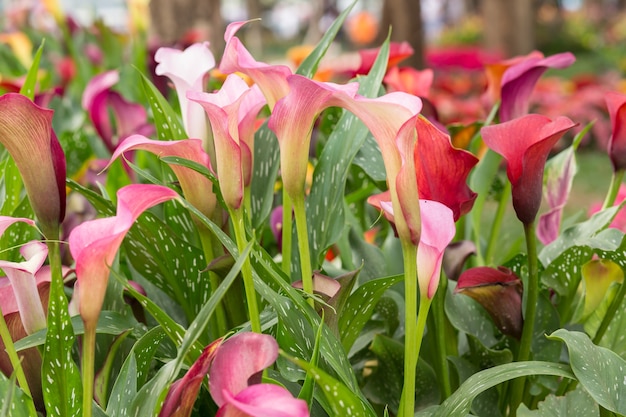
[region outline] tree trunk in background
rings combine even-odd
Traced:
[[[262,55],[263,43],[263,27],[260,21],[256,21],[246,25],[244,34],[246,47],[251,52],[253,56],[259,57]],[[246,4],[248,19],[257,19],[262,17],[261,5],[259,0],[247,0]]]
[[[501,52],[506,57],[527,54],[533,50],[535,46],[534,37],[534,9],[532,0],[482,0],[482,14],[484,21],[484,25],[485,45],[488,49]]]
[[[381,22],[377,44],[380,45],[387,37],[390,25],[392,29],[391,40],[398,42],[406,41],[411,45],[415,53],[400,64],[420,69],[424,67],[424,40],[420,1],[416,0],[384,0],[383,5]]]
[[[224,46],[223,35],[225,29],[220,8],[221,0],[150,0],[151,29],[162,44],[172,44],[185,41],[184,37],[192,31],[198,31],[198,39],[191,37],[186,41],[200,41],[207,40],[211,42],[211,49],[216,56],[221,55]]]

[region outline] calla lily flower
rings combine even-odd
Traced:
[[[161,157],[174,156],[189,160],[210,168],[209,156],[204,152],[201,139],[189,139],[178,141],[164,141],[152,140],[140,135],[132,135],[122,142],[112,155],[109,165],[116,159],[126,152],[138,149],[145,150]],[[217,197],[212,191],[213,183],[203,175],[189,168],[172,163],[171,168],[178,179],[184,196],[190,203],[208,217],[211,218],[217,204]]]
[[[573,54],[566,52],[544,58],[535,54],[508,68],[502,76],[501,83],[501,104],[499,112],[499,117],[501,122],[505,122],[524,115],[528,113],[529,102],[530,96],[537,81],[546,70],[550,68],[555,68],[560,69],[568,67],[575,62],[575,58]]]
[[[545,164],[550,151],[563,134],[576,125],[568,117],[559,117],[553,121],[544,116],[531,114],[500,124],[483,127],[481,131],[483,139],[487,146],[507,160],[507,175],[512,187],[513,206],[520,221],[525,224],[533,223],[541,203],[543,176]]]
[[[120,141],[133,134],[151,135],[154,131],[154,127],[147,122],[147,113],[143,106],[129,102],[117,92],[111,89],[119,80],[119,71],[111,70],[98,75],[91,79],[85,89],[82,99],[82,106],[88,113],[94,127],[111,153],[115,151]],[[116,124],[115,128],[111,125],[110,112],[114,115]]]
[[[155,185],[134,184],[121,188],[117,193],[117,212],[115,216],[97,219],[83,223],[75,228],[70,235],[69,240],[70,251],[76,262],[76,272],[78,283],[78,289],[79,311],[86,327],[96,325],[102,306],[107,286],[109,274],[109,269],[126,234],[130,229],[137,218],[147,209],[165,201],[177,198],[178,194],[174,191],[166,187]]]
[[[41,223],[44,234],[49,238],[55,238],[58,234],[58,226],[63,220],[65,214],[66,198],[65,178],[66,174],[65,156],[58,140],[52,128],[52,117],[53,111],[39,107],[26,97],[20,94],[9,93],[0,97],[0,142],[12,156],[21,175],[33,209],[38,219]]]
[[[428,97],[430,89],[432,85],[434,77],[434,71],[431,69],[420,70],[410,67],[403,67],[401,68],[396,66],[389,69],[383,80],[386,85],[389,92],[397,91],[401,91],[421,97]]]
[[[208,139],[208,135],[206,119],[201,107],[187,99],[187,91],[203,91],[204,86],[203,81],[205,74],[215,67],[215,59],[209,48],[209,42],[203,43],[194,43],[183,51],[171,48],[162,47],[156,51],[155,60],[158,64],[155,70],[156,74],[168,77],[174,84],[178,97],[183,120],[183,125],[189,137],[202,139],[204,144]]]
[[[288,195],[292,197],[303,193],[306,179],[311,134],[315,120],[324,109],[335,106],[344,107],[355,97],[358,89],[358,83],[342,85],[314,81],[299,75],[294,75],[287,78],[290,89],[288,94],[277,102],[268,123],[268,127],[275,133],[280,147],[281,167],[283,186]]]
[[[203,381],[206,376],[218,350],[224,340],[221,338],[216,340],[206,347],[200,356],[189,369],[183,377],[172,384],[169,390],[158,417],[185,417],[190,415],[193,410],[194,404]]]
[[[252,177],[254,146],[254,132],[257,115],[266,103],[263,95],[257,85],[249,87],[243,79],[235,74],[231,74],[226,79],[222,87],[218,92],[211,94],[194,91],[187,92],[189,100],[199,103],[206,113],[210,121],[214,140],[218,179],[223,197],[228,207],[235,209],[240,207],[243,197],[245,188],[249,187]]]
[[[626,169],[626,95],[614,92],[608,92],[605,96],[612,128],[612,133],[609,140],[608,149],[609,156],[613,165],[614,171],[622,170]]]
[[[501,266],[496,269],[489,267],[474,267],[463,272],[459,278],[455,292],[470,296],[484,307],[502,333],[520,340],[523,328],[522,305],[522,282],[510,269]]]
[[[289,87],[287,83],[287,78],[293,73],[289,67],[282,65],[272,65],[256,61],[242,43],[235,35],[238,30],[248,22],[233,22],[227,26],[224,37],[226,44],[223,56],[219,66],[219,70],[224,73],[229,74],[236,72],[240,72],[248,76],[259,86],[265,97],[270,110],[273,110],[277,101],[288,93]]]
[[[431,300],[434,296],[439,284],[444,251],[453,238],[456,232],[452,210],[443,204],[435,201],[419,199],[419,207],[421,215],[421,235],[417,251],[417,270],[420,293],[426,296]],[[395,218],[391,202],[387,201],[381,201],[381,208],[389,215]]]
[[[260,383],[263,370],[274,363],[278,355],[278,346],[274,338],[268,335],[249,332],[244,332],[236,335],[225,341],[219,348],[209,372],[209,390],[215,402],[220,408],[217,417],[265,417],[269,416],[280,417],[304,417],[310,415],[305,400],[296,399],[284,388],[277,385]]]
[[[20,252],[26,261],[19,262],[12,262],[4,260],[0,260],[0,267],[5,273],[10,282],[25,330],[27,334],[31,334],[46,327],[46,316],[43,309],[37,288],[35,274],[42,266],[48,255],[48,249],[45,244],[37,241],[32,241],[20,247]],[[3,311],[5,307],[3,303]]]
[[[558,236],[561,223],[562,213],[565,206],[571,190],[574,176],[576,174],[577,168],[574,149],[570,147],[561,154],[549,161],[545,176],[545,185],[544,194],[548,207],[548,211],[540,216],[537,227],[537,237],[545,246],[555,240]]]

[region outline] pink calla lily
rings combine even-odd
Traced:
[[[544,168],[549,152],[566,131],[577,125],[566,117],[559,117],[553,121],[544,116],[531,114],[500,124],[483,127],[481,131],[484,141],[488,147],[505,158],[507,162],[507,175],[512,187],[513,206],[520,221],[525,224],[533,223],[541,203],[542,188]]]
[[[187,91],[203,91],[204,87],[203,79],[208,72],[215,67],[215,59],[209,48],[208,42],[194,43],[183,51],[164,47],[158,49],[155,55],[155,60],[158,64],[155,70],[156,74],[168,77],[174,84],[178,97],[183,120],[183,125],[189,137],[202,139],[205,143],[208,139],[206,118],[200,106],[187,99]]]
[[[612,163],[614,171],[622,170],[626,169],[626,95],[615,92],[607,92],[605,98],[611,123],[612,131],[609,141],[608,148],[608,153]]]
[[[231,74],[226,79],[222,87],[218,92],[211,94],[193,91],[188,92],[189,100],[196,102],[202,106],[210,121],[213,132],[218,178],[222,194],[228,207],[236,209],[240,207],[243,197],[245,188],[249,187],[252,177],[254,146],[254,129],[257,115],[266,103],[264,98],[258,86],[249,87],[239,75]]]
[[[132,135],[123,141],[112,155],[109,165],[117,158],[126,152],[133,150],[145,150],[161,157],[174,156],[189,160],[210,168],[209,156],[204,152],[201,139],[189,139],[178,141],[164,141],[152,140],[140,135]],[[213,183],[203,175],[187,167],[173,164],[171,168],[178,179],[184,196],[190,203],[210,219],[217,204],[217,197],[212,191]]]
[[[35,274],[42,266],[48,255],[48,249],[45,244],[37,241],[32,241],[20,247],[20,252],[25,260],[21,262],[13,262],[0,260],[0,267],[5,273],[11,284],[14,294],[15,299],[26,333],[31,334],[46,327],[46,316],[42,306],[39,296]],[[3,302],[2,307],[4,312],[5,306]]]
[[[283,185],[288,195],[292,197],[301,194],[304,190],[311,135],[314,122],[324,109],[335,106],[344,107],[355,97],[358,89],[358,83],[342,85],[315,81],[299,75],[294,75],[287,78],[290,89],[289,93],[277,102],[267,126],[276,134],[280,148],[281,166]]]
[[[420,294],[424,295],[430,299],[434,297],[439,284],[444,251],[453,238],[456,232],[452,210],[443,204],[435,201],[419,199],[419,206],[421,217],[421,234],[417,251],[417,269]],[[381,200],[380,205],[387,215],[395,218],[391,202]]]
[[[155,205],[178,197],[177,193],[166,187],[153,185],[133,184],[120,189],[117,194],[117,213],[113,217],[97,219],[83,223],[75,228],[70,235],[69,240],[70,251],[76,262],[76,273],[79,285],[78,289],[79,311],[86,327],[96,325],[102,306],[107,286],[109,274],[109,269],[126,234],[130,229],[137,218],[146,210]]]
[[[53,111],[39,107],[26,97],[20,94],[9,93],[0,97],[0,143],[6,148],[13,158],[19,170],[35,214],[43,227],[43,231],[50,238],[55,238],[58,233],[58,225],[62,222],[65,215],[66,199],[65,177],[66,173],[65,156],[58,140],[52,128],[52,117]]]
[[[305,401],[293,398],[289,391],[279,386],[270,384],[260,384],[262,371],[273,363],[278,355],[278,346],[274,338],[268,335],[248,332],[237,334],[224,342],[219,349],[209,372],[209,389],[215,402],[220,408],[217,415],[221,417],[239,417],[250,416],[254,417],[277,416],[304,417],[309,415],[308,408]]]
[[[555,68],[560,69],[568,67],[575,62],[575,58],[573,54],[566,52],[544,58],[539,56],[531,56],[512,66],[507,69],[502,76],[501,83],[501,106],[499,112],[500,121],[505,122],[524,115],[528,113],[529,99],[537,81],[546,70],[550,68]]]
[[[82,99],[82,106],[88,113],[94,127],[110,152],[114,152],[120,141],[132,134],[151,135],[154,131],[154,127],[147,122],[147,113],[143,106],[129,102],[119,93],[111,89],[119,80],[119,71],[112,70],[100,74],[91,79],[84,91]],[[113,113],[116,124],[115,128],[111,125],[110,112]]]
[[[219,66],[219,70],[227,75],[235,72],[239,72],[247,75],[257,84],[263,93],[267,101],[268,106],[272,111],[277,101],[288,93],[289,87],[287,83],[287,78],[293,73],[289,67],[282,65],[272,65],[265,63],[256,61],[249,52],[235,35],[238,30],[248,22],[232,22],[226,29],[224,38],[226,42],[226,45],[222,59]]]

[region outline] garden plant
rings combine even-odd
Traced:
[[[387,41],[374,50],[361,50],[354,68],[333,68],[328,51],[351,9],[343,11],[319,43],[297,67],[266,63],[247,50],[239,35],[257,21],[231,23],[224,34],[225,50],[215,51],[204,41],[177,48],[149,46],[144,23],[136,19],[125,37],[100,22],[83,28],[56,9],[48,29],[30,27],[8,34],[21,40],[2,47],[0,114],[0,266],[5,276],[0,279],[0,414],[10,416],[442,416],[626,416],[626,238],[617,221],[623,204],[619,192],[626,166],[626,95],[614,90],[603,97],[611,128],[603,151],[614,172],[602,206],[594,214],[566,209],[577,171],[577,151],[594,123],[529,111],[535,85],[548,69],[555,72],[573,65],[576,57],[568,52],[545,56],[539,52],[486,65],[488,88],[476,101],[485,117],[464,124],[444,125],[437,117],[437,102],[427,96],[434,72],[397,67],[398,62],[412,52],[408,46]],[[41,45],[24,52],[21,45]]]

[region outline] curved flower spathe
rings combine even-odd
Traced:
[[[147,209],[165,201],[177,198],[178,194],[174,191],[166,187],[155,185],[134,184],[121,188],[117,193],[117,212],[115,216],[97,219],[83,223],[75,228],[70,235],[69,240],[70,251],[76,262],[76,272],[78,284],[79,311],[86,327],[96,325],[103,303],[109,276],[109,269],[126,234],[130,229],[137,218]]]
[[[250,77],[259,87],[263,93],[267,101],[268,106],[272,111],[277,101],[288,93],[289,87],[287,83],[287,78],[293,73],[289,67],[282,65],[272,65],[255,60],[250,53],[235,35],[238,30],[248,22],[245,21],[241,22],[234,22],[228,25],[224,37],[226,44],[223,56],[218,69],[225,74],[230,74],[236,72],[242,73]]]
[[[344,107],[348,105],[356,95],[359,86],[356,82],[343,85],[315,81],[299,75],[293,75],[288,78],[289,93],[277,102],[268,123],[268,127],[276,134],[280,148],[281,170],[284,189],[292,197],[303,193],[306,179],[306,173],[313,123],[324,109],[335,106]]]
[[[278,355],[278,346],[274,338],[268,335],[248,332],[244,332],[231,337],[220,346],[209,371],[209,389],[216,404],[220,407],[217,416],[222,417],[242,417],[246,416],[261,417],[270,415],[280,417],[304,417],[310,415],[305,400],[296,399],[285,389],[277,385],[260,383],[262,371],[273,363]]]
[[[505,122],[524,115],[528,113],[529,99],[537,81],[546,70],[550,68],[562,69],[567,67],[575,62],[575,58],[573,54],[566,52],[544,58],[542,54],[532,54],[505,70],[501,80],[501,106],[499,112],[500,121]]]
[[[443,204],[435,201],[420,199],[419,206],[421,217],[421,234],[417,252],[417,268],[420,293],[430,299],[434,297],[439,284],[444,251],[453,238],[456,232],[452,210]],[[395,218],[390,201],[380,201],[380,205],[387,215]]]
[[[521,337],[523,325],[522,308],[522,283],[518,276],[507,268],[501,266],[497,268],[485,267],[474,267],[463,272],[459,277],[455,293],[460,293],[470,296],[484,307],[502,333],[518,339]]]
[[[38,106],[25,96],[15,93],[8,93],[0,97],[0,142],[12,156],[21,175],[33,209],[42,226],[44,234],[49,234],[48,238],[55,238],[58,233],[58,226],[65,216],[66,198],[65,178],[66,174],[65,156],[58,140],[52,128],[52,110],[42,108]]]
[[[608,153],[612,163],[614,171],[622,170],[626,169],[626,95],[615,92],[607,92],[605,98],[611,123],[612,131],[608,145]]]
[[[210,169],[209,155],[204,152],[201,139],[189,139],[177,141],[164,141],[152,140],[140,135],[132,135],[122,142],[112,155],[109,165],[117,158],[128,151],[141,149],[162,157],[175,156],[195,162]],[[178,179],[184,196],[190,203],[208,217],[211,217],[217,204],[217,197],[212,191],[213,183],[203,175],[198,172],[183,166],[172,164],[170,167]]]
[[[111,69],[92,78],[86,86],[82,99],[82,106],[88,113],[94,127],[110,152],[114,152],[120,141],[133,134],[151,135],[154,131],[154,127],[147,122],[148,117],[145,108],[139,104],[129,102],[119,93],[111,89],[119,80],[119,72]],[[114,115],[116,124],[115,130],[111,123],[110,112]]]
[[[507,160],[507,175],[512,187],[513,206],[520,221],[525,224],[533,223],[540,206],[544,169],[547,158],[550,151],[563,134],[576,125],[568,117],[559,117],[553,121],[545,116],[531,114],[500,124],[483,127],[481,131],[483,139],[487,146]]]
[[[187,91],[203,91],[203,79],[206,73],[215,67],[215,59],[209,48],[209,42],[192,44],[183,51],[176,49],[164,47],[159,48],[155,55],[155,60],[158,64],[155,70],[156,74],[168,77],[174,84],[178,97],[183,120],[183,125],[189,137],[201,139],[205,142],[208,138],[207,126],[204,113],[198,105],[187,99]]]
[[[241,77],[235,74],[231,74],[226,79],[221,89],[217,92],[212,94],[194,91],[189,91],[187,95],[189,100],[196,102],[201,105],[210,120],[212,130],[215,149],[218,179],[222,193],[227,206],[236,209],[240,207],[243,197],[244,191],[250,184],[252,177],[254,146],[254,129],[257,115],[266,102],[258,86],[249,87]]]

